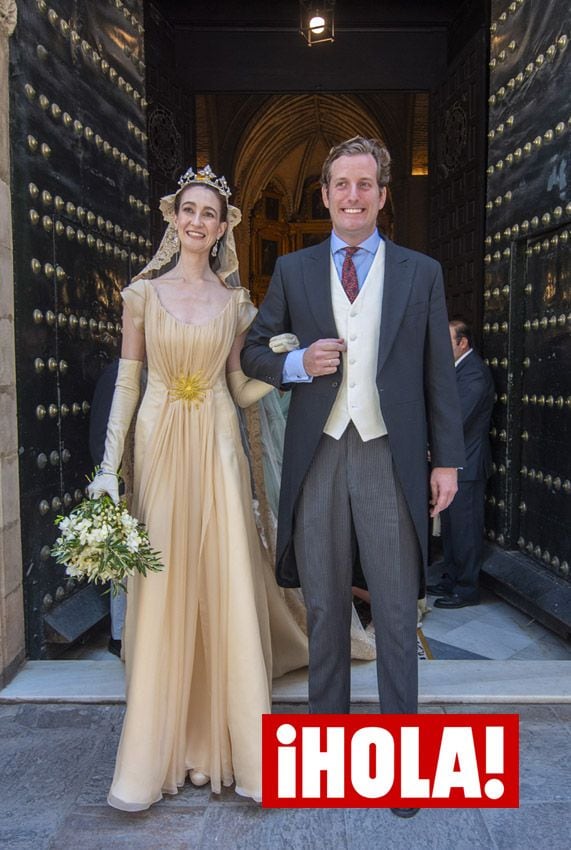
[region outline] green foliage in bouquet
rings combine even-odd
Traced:
[[[86,499],[66,517],[58,516],[55,521],[61,533],[50,551],[56,562],[66,566],[66,572],[69,576],[98,584],[111,583],[112,592],[117,593],[120,587],[124,589],[127,576],[139,573],[145,576],[149,571],[156,572],[163,568],[159,553],[151,548],[147,532],[143,525],[128,513],[125,500],[116,505],[107,494],[95,499]]]

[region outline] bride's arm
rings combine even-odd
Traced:
[[[227,381],[230,392],[236,404],[243,408],[250,406],[274,389],[272,385],[246,376],[240,368],[240,353],[245,342],[246,332],[235,338],[233,345],[227,360],[226,367]]]
[[[107,492],[116,503],[119,499],[119,492],[117,471],[120,466],[125,443],[125,439],[139,399],[142,362],[145,356],[145,345],[144,330],[136,327],[127,307],[123,309],[123,336],[122,349],[112,403],[107,426],[104,455],[99,472],[88,487],[89,495],[94,499]]]
[[[144,361],[146,351],[144,330],[137,328],[130,315],[128,308],[125,306],[123,310],[122,327],[122,344],[121,355],[122,359]]]
[[[246,331],[235,338],[229,355],[226,364],[226,370],[227,374],[240,369],[240,353],[244,345],[246,335]]]

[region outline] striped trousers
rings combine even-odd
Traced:
[[[417,536],[399,483],[394,472],[388,437],[363,442],[352,422],[339,440],[323,435],[303,485],[295,516],[294,545],[300,579],[307,611],[309,643],[309,708],[312,713],[348,713],[350,703],[350,640],[352,568],[355,556],[359,557],[371,598],[371,607],[376,636],[378,682],[380,706],[383,713],[415,713],[417,709],[418,685],[416,625],[421,559]]]

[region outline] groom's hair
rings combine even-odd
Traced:
[[[391,158],[385,144],[378,140],[356,136],[331,148],[322,168],[321,181],[322,186],[328,187],[331,175],[331,168],[334,161],[343,156],[350,156],[362,154],[370,154],[374,158],[377,165],[377,179],[379,187],[387,186],[390,180],[390,168]]]

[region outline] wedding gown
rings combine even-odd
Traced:
[[[146,524],[152,546],[160,552],[164,570],[129,580],[125,638],[127,708],[108,803],[129,812],[147,808],[165,793],[175,794],[191,768],[209,775],[214,793],[235,782],[238,793],[260,800],[261,794],[261,715],[271,711],[271,677],[307,665],[307,641],[275,581],[271,563],[261,546],[252,509],[250,471],[242,446],[236,410],[225,380],[225,364],[235,338],[249,326],[256,312],[245,289],[233,288],[228,303],[217,316],[202,326],[182,322],[169,313],[160,301],[160,284],[140,279],[122,292],[133,323],[145,333],[149,378],[136,421],[133,513]]]

